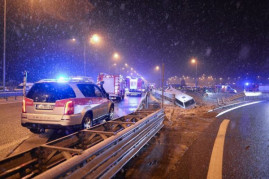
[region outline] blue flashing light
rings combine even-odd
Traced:
[[[57,79],[58,82],[67,82],[68,80],[69,79],[63,76],[59,76]]]
[[[247,82],[246,81],[245,86],[249,86],[249,83]]]

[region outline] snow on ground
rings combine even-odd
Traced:
[[[208,113],[208,110],[212,109],[214,103],[208,102],[204,102],[201,97],[192,95],[195,99],[198,105],[192,109],[183,109],[177,106],[171,105],[165,105],[165,111],[166,117],[164,121],[164,126],[161,130],[138,154],[134,159],[130,161],[124,169],[118,175],[118,177],[131,178],[136,178],[143,175],[143,178],[168,178],[175,173],[177,165],[184,154],[192,144],[208,127],[215,119],[216,113]]]

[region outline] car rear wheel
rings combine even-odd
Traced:
[[[31,128],[30,131],[35,134],[40,134],[45,132],[45,129],[41,128]]]
[[[88,129],[92,127],[92,117],[90,115],[86,115],[83,119],[82,124],[82,129]]]

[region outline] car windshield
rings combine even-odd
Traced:
[[[28,93],[26,97],[31,99],[35,102],[41,102],[54,103],[58,100],[66,99],[71,98],[75,98],[76,96],[73,90],[68,84],[62,83],[37,83],[35,84],[34,84],[30,91]]]
[[[186,108],[191,106],[191,105],[195,104],[195,101],[192,99],[190,100],[186,102],[185,101],[185,106]]]

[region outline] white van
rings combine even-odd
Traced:
[[[175,101],[176,105],[181,106],[179,107],[185,108],[185,109],[194,107],[196,104],[193,98],[190,96],[176,89],[169,87],[171,88],[166,89],[165,93],[170,93],[175,95]]]

